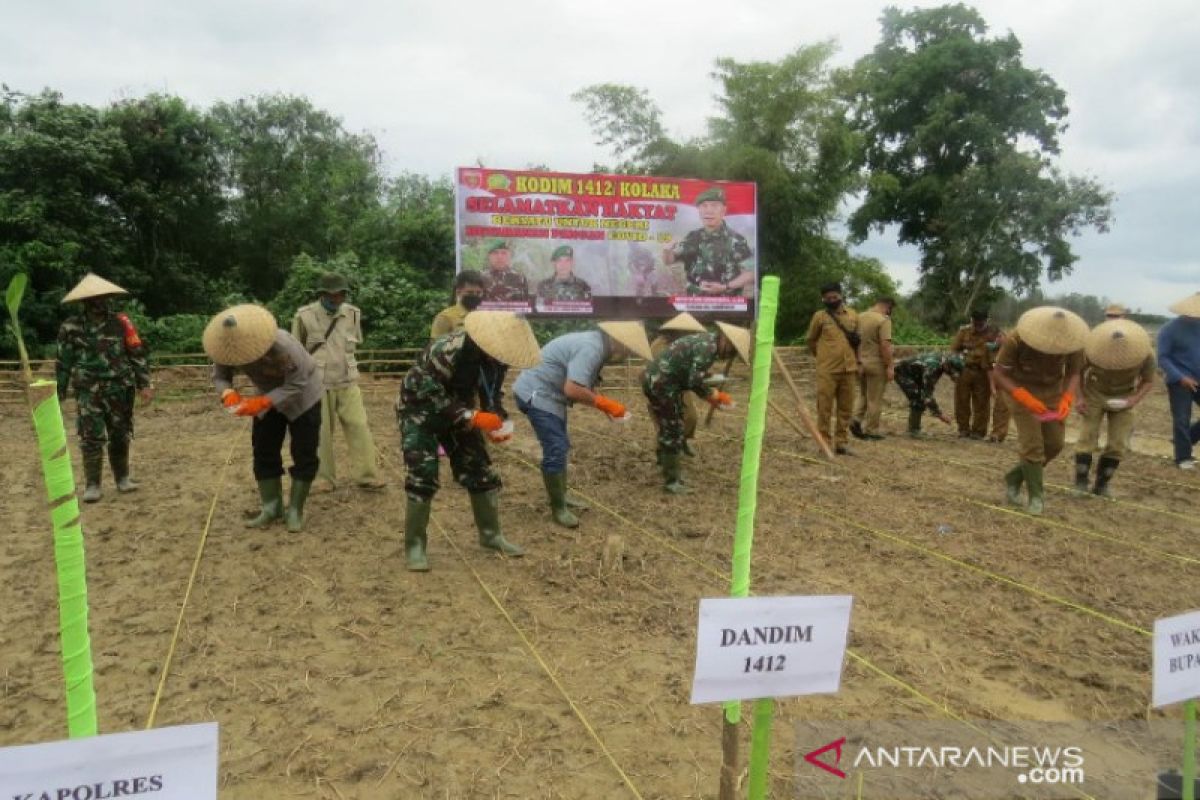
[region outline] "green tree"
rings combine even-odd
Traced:
[[[899,241],[922,249],[920,294],[932,321],[944,329],[967,314],[972,305],[995,295],[995,283],[1002,281],[1021,292],[1069,274],[1076,259],[1067,240],[1087,228],[1108,231],[1112,195],[1091,179],[1062,175],[1053,164],[1067,113],[1064,93],[1046,73],[1022,65],[1020,44],[1014,35],[988,39],[986,22],[975,10],[961,4],[904,12],[892,7],[882,13],[882,42],[858,63],[848,81],[852,125],[861,140],[860,158],[867,177],[864,201],[849,219],[852,236],[857,242],[890,224],[899,225]]]

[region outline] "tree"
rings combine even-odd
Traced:
[[[1069,273],[1076,258],[1067,239],[1089,227],[1105,233],[1111,221],[1111,195],[1092,179],[1062,175],[1053,164],[1067,114],[1064,92],[1043,72],[1023,66],[1020,43],[1014,35],[987,39],[987,24],[976,11],[962,4],[905,12],[889,7],[882,16],[882,40],[872,53],[860,59],[848,81],[848,98],[852,104],[851,124],[861,138],[860,162],[866,173],[865,199],[849,220],[852,237],[858,242],[889,224],[899,225],[899,241],[921,248],[921,291],[937,325],[946,328],[966,315],[973,305],[995,293],[995,282],[1002,281],[1019,292],[1038,287],[1043,276],[1054,281]]]

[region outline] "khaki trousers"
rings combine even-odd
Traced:
[[[1022,460],[1030,463],[1044,465],[1049,463],[1062,451],[1065,440],[1065,423],[1061,421],[1043,422],[1034,417],[1029,411],[1006,394],[1004,400],[1009,406],[1012,419],[1016,426],[1018,439],[1018,450]]]
[[[849,428],[857,380],[857,373],[852,371],[840,372],[828,372],[818,371],[816,376],[817,396],[817,422],[818,428],[828,441],[837,446],[845,446],[848,442]],[[836,413],[836,432],[831,425],[835,403],[837,408]]]
[[[988,372],[980,368],[966,367],[955,384],[955,416],[959,433],[970,433],[982,438],[987,434],[990,413],[991,385]]]
[[[1126,409],[1115,411],[1107,408],[1104,404],[1105,398],[1090,393],[1086,397],[1086,411],[1083,416],[1083,425],[1076,447],[1076,452],[1096,454],[1099,450],[1099,441],[1102,424],[1107,418],[1107,430],[1106,445],[1102,455],[1119,461],[1128,449],[1136,418],[1132,409]]]
[[[1004,402],[999,397],[994,398],[992,418],[992,431],[990,437],[999,442],[1005,441],[1008,433],[1011,414],[1008,403]]]
[[[880,364],[865,364],[862,374],[858,375],[858,387],[859,393],[853,418],[861,422],[864,432],[876,435],[879,431],[883,397],[887,382],[886,369]]]
[[[339,421],[349,449],[351,467],[350,476],[355,483],[363,483],[378,480],[375,448],[368,424],[360,388],[356,383],[343,388],[326,389],[322,406],[322,420],[318,454],[320,462],[317,478],[336,486],[336,469],[333,444],[335,429],[335,422]]]

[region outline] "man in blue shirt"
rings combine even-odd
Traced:
[[[1170,311],[1180,315],[1162,327],[1157,338],[1159,366],[1163,371],[1167,387],[1173,423],[1172,430],[1175,463],[1180,469],[1193,470],[1197,467],[1193,455],[1193,445],[1200,441],[1200,421],[1192,425],[1191,418],[1193,407],[1200,404],[1200,291],[1169,307]]]

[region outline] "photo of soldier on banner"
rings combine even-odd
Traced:
[[[486,279],[483,309],[505,310],[540,318],[666,318],[685,311],[728,318],[753,317],[757,269],[757,205],[755,184],[678,178],[459,168],[456,183],[456,270],[478,270]]]

